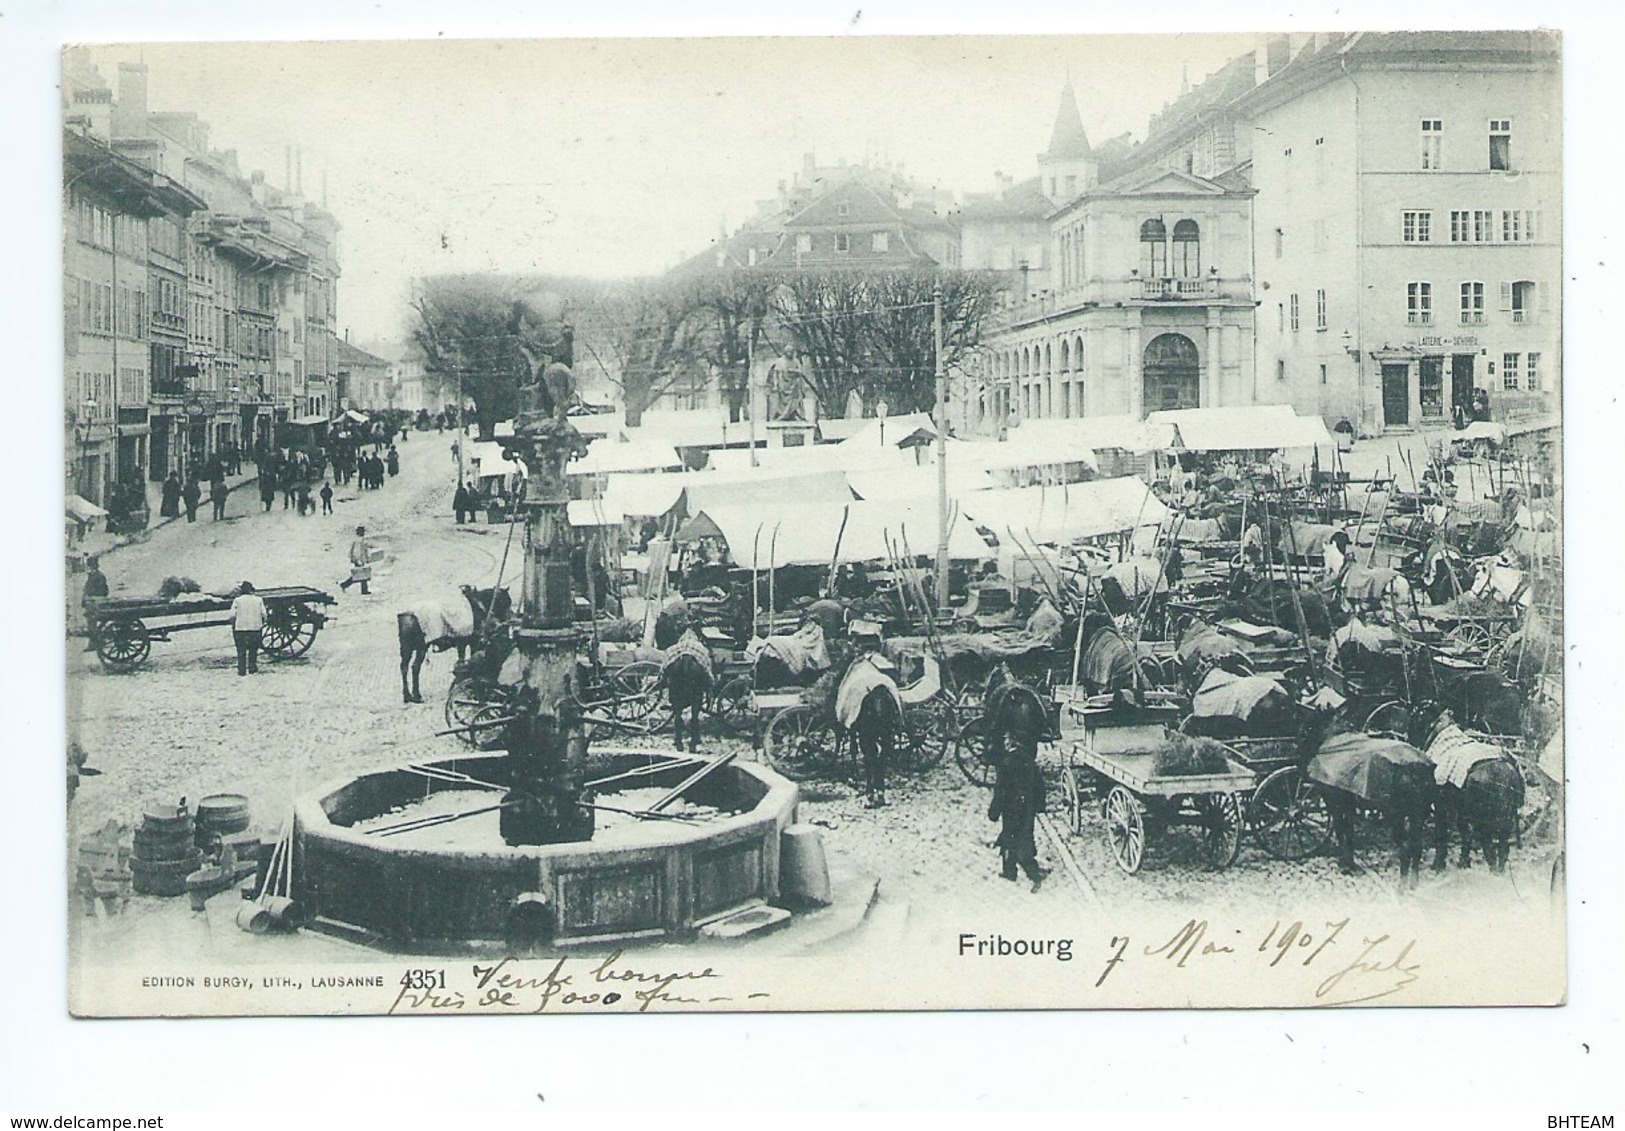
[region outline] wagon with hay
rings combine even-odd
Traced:
[[[1063,787],[1073,831],[1081,833],[1085,815],[1094,802],[1099,801],[1107,848],[1120,868],[1131,874],[1141,869],[1149,843],[1174,827],[1191,826],[1201,830],[1203,859],[1215,870],[1227,869],[1236,859],[1246,828],[1244,798],[1252,793],[1258,781],[1256,772],[1241,762],[1231,748],[1215,740],[1180,734],[1172,712],[1094,703],[1067,705],[1072,721],[1081,722],[1081,734],[1066,726],[1068,759],[1063,771]]]

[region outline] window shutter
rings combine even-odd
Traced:
[[[1500,310],[1509,312],[1512,308],[1512,283],[1508,282],[1500,282]]]
[[[1544,312],[1550,311],[1551,307],[1550,302],[1550,287],[1548,283],[1540,282],[1536,284],[1539,309]]]

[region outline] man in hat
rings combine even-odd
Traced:
[[[352,584],[359,583],[361,595],[370,595],[369,583],[371,575],[371,563],[372,549],[366,537],[366,528],[358,525],[355,529],[355,537],[349,548],[349,559],[351,566],[350,576],[340,583],[340,588],[347,591]]]
[[[234,598],[231,608],[231,623],[237,658],[238,676],[257,674],[257,657],[261,647],[262,637],[266,616],[266,607],[262,598],[258,596],[252,583],[246,580],[241,583],[238,596]]]

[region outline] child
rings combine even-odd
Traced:
[[[334,492],[330,483],[324,480],[320,493],[323,515],[329,515],[333,513],[332,501]]]

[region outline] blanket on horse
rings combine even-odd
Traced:
[[[1099,688],[1126,688],[1136,685],[1135,647],[1116,628],[1103,628],[1092,635],[1079,656],[1079,677],[1086,685]],[[1154,658],[1149,644],[1140,644],[1137,654],[1142,658]]]
[[[1277,676],[1268,674],[1240,675],[1215,667],[1203,680],[1192,701],[1192,714],[1201,717],[1225,717],[1245,721],[1250,718],[1255,708],[1272,694],[1288,695],[1287,689]]]
[[[895,681],[875,664],[872,657],[864,657],[852,663],[840,685],[835,702],[835,712],[837,723],[844,729],[850,729],[856,723],[864,701],[868,694],[878,688],[885,688],[897,704],[899,713],[901,712],[901,701]]]
[[[701,665],[708,679],[714,679],[714,672],[710,651],[699,638],[696,632],[690,627],[676,643],[666,650],[661,663],[662,672],[666,671],[677,658],[684,656],[691,657]]]
[[[468,598],[460,593],[440,599],[427,599],[416,601],[403,610],[415,618],[428,644],[444,649],[457,639],[467,639],[473,636],[475,627],[473,609]]]
[[[1424,753],[1434,764],[1435,782],[1440,785],[1464,786],[1472,768],[1481,762],[1502,757],[1502,750],[1490,744],[1473,738],[1456,724],[1450,723],[1441,728]]]
[[[831,663],[826,646],[822,627],[815,621],[805,624],[791,635],[777,635],[753,640],[746,648],[747,656],[753,660],[762,655],[770,655],[780,660],[794,677],[809,671],[821,671],[829,668]]]
[[[1326,739],[1308,765],[1307,774],[1311,780],[1351,793],[1380,808],[1385,806],[1394,797],[1397,785],[1406,777],[1431,770],[1432,764],[1425,754],[1405,742],[1358,733],[1342,733]]]
[[[1342,588],[1344,596],[1350,600],[1371,601],[1380,601],[1392,587],[1396,601],[1403,603],[1409,600],[1409,586],[1397,570],[1381,567],[1368,567],[1351,563],[1342,577]]]

